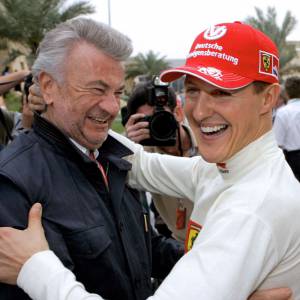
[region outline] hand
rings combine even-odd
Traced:
[[[29,108],[33,111],[35,111],[44,112],[46,108],[46,104],[43,99],[39,88],[36,84],[33,84],[29,89],[29,93],[28,100]]]
[[[146,139],[150,138],[150,132],[148,126],[149,126],[149,122],[145,121],[137,122],[137,121],[142,118],[146,115],[139,113],[130,116],[125,126],[126,132],[126,136],[131,140],[137,143],[138,143],[143,140]]]
[[[23,128],[30,128],[32,127],[33,119],[33,111],[30,109],[29,104],[26,100],[26,96],[23,97],[22,110],[22,124]]]
[[[6,104],[4,100],[3,96],[0,95],[0,109],[7,109]]]
[[[261,290],[253,293],[248,299],[249,300],[293,300],[292,291],[288,288],[277,288],[275,289],[265,290]]]
[[[49,248],[44,232],[41,221],[42,207],[40,203],[35,203],[32,207],[29,213],[28,227],[24,230],[19,230],[9,227],[4,227],[0,228],[0,281],[9,284],[15,284],[19,273],[24,263],[34,254],[41,251],[48,250]]]

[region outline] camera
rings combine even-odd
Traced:
[[[33,83],[33,77],[31,73],[25,77],[24,82],[24,91],[26,102],[28,102],[29,90],[30,87]]]
[[[174,146],[176,143],[176,135],[178,127],[178,123],[172,113],[164,109],[164,105],[165,106],[173,107],[170,104],[172,101],[176,103],[176,98],[175,93],[172,100],[170,93],[169,85],[164,83],[160,81],[158,76],[155,76],[152,81],[152,85],[148,86],[148,104],[154,107],[154,111],[153,115],[145,116],[136,122],[145,121],[149,122],[150,138],[139,142],[143,145],[148,146]]]

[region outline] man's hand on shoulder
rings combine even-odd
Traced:
[[[254,293],[247,299],[249,300],[293,300],[293,298],[292,291],[288,288],[278,288],[274,289],[266,290],[261,290]]]
[[[25,262],[34,254],[41,251],[48,250],[49,248],[44,232],[41,221],[42,208],[40,203],[36,203],[30,210],[29,215],[28,227],[24,230],[19,230],[9,227],[4,227],[0,228],[0,281],[9,284],[15,284],[20,271]]]

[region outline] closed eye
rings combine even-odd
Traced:
[[[105,89],[101,88],[93,88],[92,90],[98,94],[104,94],[105,93]]]
[[[115,92],[115,95],[118,96],[122,96],[124,92],[123,90],[121,91],[119,91]]]

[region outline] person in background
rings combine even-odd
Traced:
[[[276,113],[276,116],[273,127],[278,145],[283,149],[286,159],[294,173],[294,174],[300,182],[300,76],[292,76],[287,78],[284,85],[288,100],[286,105],[279,108]]]
[[[127,137],[137,143],[144,145],[144,150],[155,153],[162,153],[176,156],[191,157],[197,155],[198,151],[194,136],[190,128],[185,122],[185,117],[181,104],[177,99],[175,92],[171,87],[160,82],[155,84],[154,80],[136,86],[128,100],[127,105],[127,113],[124,120]],[[157,194],[152,194],[151,197],[158,213],[157,220],[162,219],[163,222],[156,221],[156,227],[159,232],[167,236],[171,233],[174,238],[182,242],[185,241],[187,226],[193,207],[192,202],[188,199],[179,198],[175,199],[170,199],[169,197]],[[168,230],[164,229],[166,223]]]

